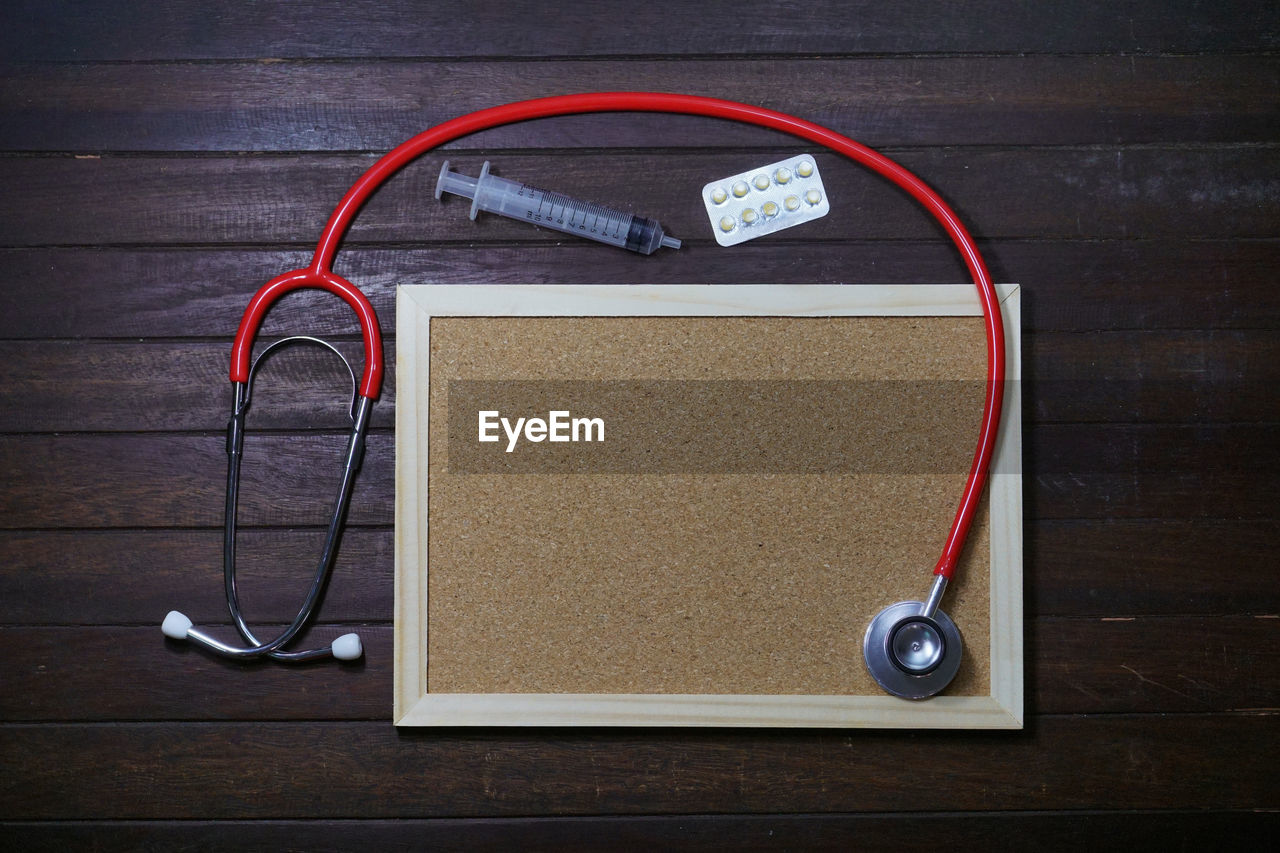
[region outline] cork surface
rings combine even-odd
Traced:
[[[981,408],[986,356],[981,317],[742,318],[435,318],[431,319],[427,675],[429,693],[612,693],[879,695],[862,662],[861,637],[874,613],[897,600],[922,598],[964,482]],[[734,448],[719,447],[717,465],[589,466],[567,473],[551,468],[513,469],[450,466],[449,451],[466,434],[450,428],[451,385],[512,380],[552,383],[690,381],[710,383],[859,383],[859,395],[882,393],[891,398],[844,414],[830,429],[859,433],[858,457],[893,461],[879,465],[795,467],[795,447],[781,466],[734,458]],[[948,695],[989,694],[989,530],[985,503],[944,606],[962,630],[966,657]],[[911,407],[901,426],[882,423],[905,384],[927,389],[927,381],[950,380],[944,407]],[[929,465],[901,464],[903,435],[928,437]],[[550,451],[550,445],[532,445],[520,452]],[[823,431],[798,431],[802,443]],[[561,455],[587,449],[559,444]]]

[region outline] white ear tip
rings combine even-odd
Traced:
[[[362,645],[359,636],[353,632],[341,636],[332,643],[332,652],[334,657],[340,660],[356,660],[362,655]]]
[[[169,611],[162,624],[162,631],[165,636],[177,640],[185,640],[193,624],[191,620],[183,614],[177,611]]]

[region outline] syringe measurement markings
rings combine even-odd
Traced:
[[[539,189],[525,184],[517,190],[516,195],[536,202],[537,207],[526,209],[526,218],[535,223],[550,223],[579,231],[600,234],[613,240],[624,240],[623,231],[629,231],[632,216],[615,211],[601,205],[576,200],[563,194]],[[608,229],[612,221],[613,233]],[[580,215],[581,221],[575,219]]]
[[[544,192],[544,197],[550,205],[549,217],[558,223],[578,230],[604,234],[615,239],[620,239],[622,221],[620,217],[625,216],[600,205],[578,201],[562,194],[549,192]],[[610,234],[608,226],[610,222],[616,223],[614,233]],[[559,213],[555,212],[557,205],[560,209]]]
[[[527,209],[525,215],[528,220],[537,223],[553,221],[555,214],[555,208],[549,192],[525,185],[520,187],[516,193],[516,197],[528,197],[531,203]]]
[[[451,171],[445,160],[437,185],[437,199],[445,192],[472,199],[472,219],[478,210],[518,219],[571,234],[576,234],[647,255],[660,247],[680,249],[680,241],[666,236],[655,221],[589,202],[489,175],[487,161],[478,179],[470,180]]]

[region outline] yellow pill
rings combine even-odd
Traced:
[[[718,187],[713,189],[710,195],[712,202],[718,205],[722,204],[727,200],[728,196],[727,192],[722,187]]]
[[[814,165],[808,161],[803,161],[796,166],[796,172],[801,178],[806,178],[812,175],[814,171]]]
[[[794,195],[790,195],[785,198],[783,204],[788,211],[794,211],[798,209],[800,205],[800,198]]]
[[[750,190],[749,185],[744,181],[738,181],[733,185],[732,190],[733,195],[738,198],[741,198],[747,195]]]
[[[750,225],[757,221],[759,215],[756,210],[749,208],[742,212],[741,219],[744,224]]]
[[[805,201],[811,205],[816,205],[820,203],[822,199],[821,193],[815,189],[811,189],[805,195]]]
[[[756,188],[760,190],[765,190],[769,188],[770,184],[770,178],[764,173],[758,175],[753,179],[753,183]]]
[[[722,231],[727,233],[734,230],[736,223],[733,217],[726,216],[721,219],[719,223],[719,226]]]
[[[784,185],[790,182],[792,178],[792,175],[790,171],[784,167],[780,167],[774,174],[774,179],[779,185]]]
[[[761,211],[765,217],[772,217],[778,214],[779,209],[777,203],[770,201],[762,205]]]

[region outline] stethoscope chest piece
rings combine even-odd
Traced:
[[[962,640],[955,624],[944,612],[935,609],[931,617],[925,615],[926,604],[918,601],[903,601],[885,608],[871,621],[864,638],[864,658],[872,676],[883,689],[896,696],[911,699],[927,698],[943,690],[953,679],[959,668],[963,650]]]

